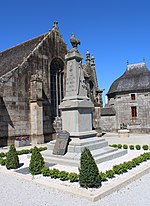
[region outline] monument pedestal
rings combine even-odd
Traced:
[[[63,101],[60,105],[62,116],[62,125],[63,131],[67,131],[69,134],[69,138],[70,138],[66,153],[60,153],[61,145],[65,145],[66,146],[64,140],[59,139],[59,132],[57,135],[57,139],[52,141],[47,144],[48,150],[43,152],[42,153],[46,161],[57,164],[76,166],[78,167],[80,164],[80,160],[81,154],[85,147],[90,150],[96,162],[99,163],[119,157],[127,153],[127,150],[120,150],[113,148],[108,147],[108,142],[103,138],[97,137],[97,132],[94,130],[92,130],[93,119],[92,117],[93,103],[88,99],[79,99],[67,99]],[[57,147],[59,141],[62,144]],[[66,147],[63,148],[66,149]]]
[[[123,149],[117,150],[119,149],[113,148],[108,146],[108,142],[103,138],[98,137],[94,136],[96,137],[82,138],[83,139],[75,138],[71,138],[71,142],[70,140],[67,151],[68,152],[64,155],[54,155],[53,152],[54,147],[56,142],[56,140],[54,140],[48,143],[47,146],[48,150],[42,152],[42,156],[43,155],[46,162],[48,162],[56,164],[66,165],[79,167],[80,163],[81,152],[83,151],[86,146],[87,149],[88,147],[91,152],[97,164],[106,161],[119,157],[126,154],[128,152],[125,150],[121,150]]]
[[[60,108],[62,112],[62,120],[63,118],[62,124],[62,128],[70,133],[70,137],[75,137],[82,138],[83,135],[80,134],[80,132],[84,132],[86,137],[86,132],[88,131],[92,132],[92,113],[93,105],[91,101],[86,99],[82,100],[81,100],[75,99],[77,100],[68,100],[64,101],[60,104]]]

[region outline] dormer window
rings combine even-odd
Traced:
[[[135,94],[131,94],[131,100],[135,100]]]

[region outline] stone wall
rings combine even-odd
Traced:
[[[116,130],[116,116],[101,116],[100,120],[100,124],[102,129],[102,132],[115,132]]]
[[[30,130],[31,126],[30,118],[30,84],[31,76],[37,73],[42,78],[43,84],[43,119],[44,135],[46,141],[50,140],[52,131],[54,132],[52,125],[51,107],[50,86],[50,65],[52,60],[57,57],[61,59],[64,63],[64,73],[66,75],[66,69],[64,57],[67,52],[67,48],[60,34],[57,29],[53,29],[41,43],[30,55],[27,59],[23,59],[23,63],[3,76],[0,80],[0,134],[0,146],[11,144],[14,140],[16,136],[30,136],[31,132]],[[64,79],[66,78],[64,74]]]
[[[1,94],[1,105],[2,103],[1,112],[0,126],[1,128],[0,137],[4,138],[8,138],[8,144],[12,143],[14,138],[17,136],[25,136],[30,134],[30,130],[29,113],[30,110],[28,98],[29,94],[29,88],[28,86],[29,82],[29,78],[28,73],[25,72],[26,67],[27,69],[28,63],[27,63],[20,67],[13,72],[6,75],[4,80],[3,78],[3,83],[1,89],[3,88],[3,92]]]

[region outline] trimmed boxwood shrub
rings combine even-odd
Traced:
[[[132,161],[127,161],[129,162],[126,162],[127,169],[130,170],[132,169],[133,165]]]
[[[11,147],[10,148],[7,154],[6,159],[6,168],[9,169],[15,169],[19,167],[19,160],[15,146],[13,144],[9,146]]]
[[[135,146],[137,150],[140,150],[141,148],[141,146],[139,145],[137,145]]]
[[[122,145],[120,144],[118,144],[118,149],[121,149],[122,147]]]
[[[39,147],[38,149],[40,152],[43,151],[47,150],[47,147]]]
[[[144,145],[142,146],[143,150],[148,150],[148,145]]]
[[[79,177],[79,183],[81,187],[88,188],[99,187],[100,185],[100,180],[99,171],[94,159],[89,149],[88,148],[84,148],[83,153],[82,151],[80,160]]]
[[[130,150],[134,150],[134,145],[129,145]]]
[[[3,152],[1,152],[0,155],[0,157],[6,157],[7,154]]]
[[[119,175],[123,173],[122,165],[121,164],[119,165],[114,165],[113,168],[114,173]]]
[[[42,168],[43,168],[45,163],[44,160],[44,159],[40,153],[37,147],[34,147],[34,150],[33,148],[31,158],[29,166],[29,171],[32,175],[36,175],[41,173]]]
[[[32,151],[35,149],[33,148],[29,149],[25,149],[19,150],[18,149],[17,154],[20,155],[32,153]],[[41,147],[37,148],[39,151],[43,151],[47,149],[47,147]]]
[[[100,180],[103,181],[107,181],[107,178],[106,173],[102,172],[100,172],[99,177],[100,175]]]
[[[74,173],[69,173],[68,177],[71,183],[72,182],[78,182],[79,179],[78,174]]]
[[[4,166],[6,163],[6,159],[0,158],[0,165]]]
[[[109,178],[113,178],[115,174],[116,173],[112,170],[106,170],[106,177]]]
[[[45,176],[50,176],[50,172],[49,168],[45,166],[45,168],[44,166],[41,170],[42,175]]]
[[[149,160],[150,158],[150,152],[147,153],[142,154],[142,156],[143,156],[145,160]]]
[[[125,162],[119,165],[122,167],[122,172],[124,173],[128,171],[128,169],[127,162]]]
[[[114,144],[110,145],[111,147],[118,148],[118,145],[117,144]]]
[[[136,158],[133,158],[132,161],[133,162],[137,165],[136,166],[140,164],[139,160],[136,156]]]
[[[54,168],[55,169],[50,169],[50,174],[51,178],[52,178],[56,179],[60,177],[60,171],[59,170]]]
[[[60,180],[64,181],[69,180],[69,176],[68,178],[69,173],[65,171],[60,171],[59,176]]]
[[[27,149],[22,149],[24,150],[18,150],[17,153],[19,155],[27,154],[31,153],[31,151]]]
[[[128,149],[128,145],[124,144],[123,147],[123,149]]]

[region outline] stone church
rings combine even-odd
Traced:
[[[58,28],[57,22],[54,22],[53,28],[48,32],[37,37],[6,50],[0,53],[0,146],[10,145],[18,137],[29,137],[31,142],[35,144],[49,141],[55,138],[55,133],[61,130],[61,113],[59,106],[65,94],[66,72],[66,67],[65,56],[68,52],[68,48],[61,35]],[[96,74],[94,56],[90,57],[90,53],[86,52],[86,60],[82,67],[84,74],[88,97],[90,98],[94,104],[95,108],[93,112],[93,128],[96,128],[97,132],[100,133],[100,109],[102,106],[102,89],[99,89]],[[73,33],[71,37],[74,37]]]
[[[150,133],[150,72],[147,67],[145,61],[137,64],[127,64],[127,68],[123,75],[113,82],[107,94],[108,100],[106,107],[102,108],[101,115],[101,126],[104,131],[118,131],[123,124],[130,132],[137,133]]]

